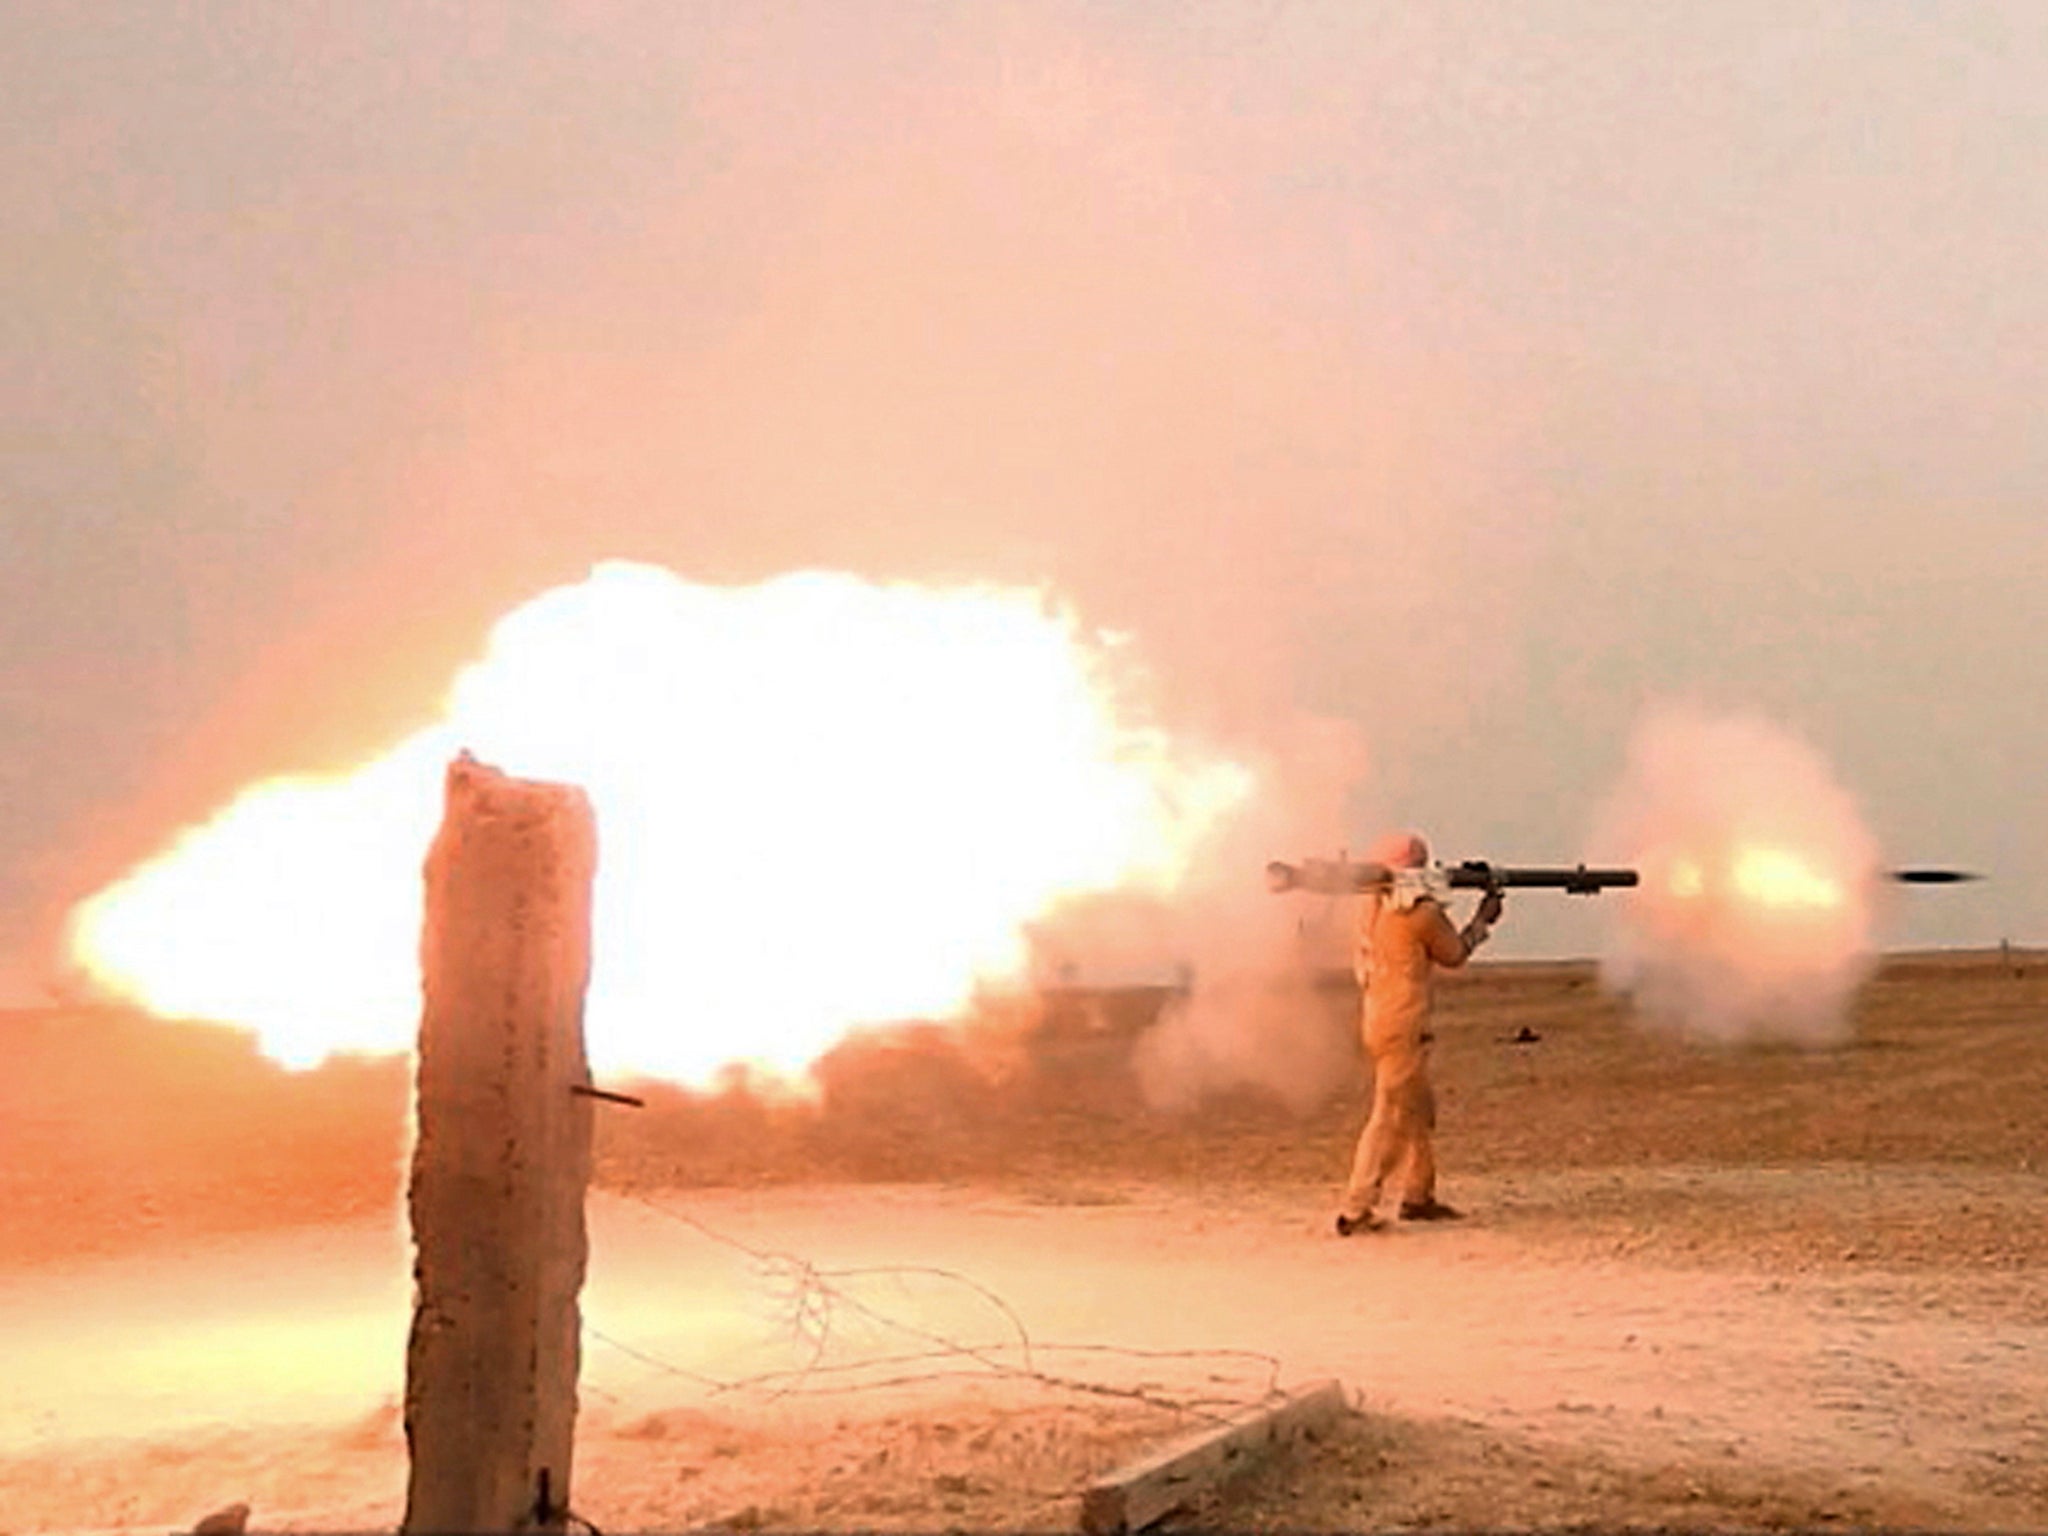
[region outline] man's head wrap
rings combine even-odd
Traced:
[[[1409,830],[1384,836],[1376,842],[1368,856],[1369,860],[1392,869],[1408,869],[1425,867],[1430,859],[1427,841],[1419,834]]]

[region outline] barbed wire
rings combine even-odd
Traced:
[[[753,1244],[717,1228],[689,1212],[643,1195],[627,1192],[621,1197],[749,1259],[781,1289],[792,1336],[811,1352],[802,1365],[726,1380],[687,1368],[586,1324],[590,1337],[632,1359],[721,1395],[763,1390],[772,1399],[869,1391],[962,1377],[963,1370],[904,1370],[886,1378],[817,1385],[818,1379],[943,1361],[974,1366],[980,1373],[1075,1394],[1134,1402],[1182,1416],[1224,1424],[1232,1413],[1263,1405],[1279,1395],[1280,1360],[1271,1354],[1245,1349],[1146,1349],[1103,1343],[1048,1343],[1035,1340],[1016,1310],[994,1290],[957,1270],[933,1265],[867,1266],[827,1269],[802,1256]],[[1011,1338],[989,1343],[968,1343],[887,1313],[846,1289],[848,1282],[917,1276],[956,1285],[984,1302],[1001,1317]],[[1237,1361],[1264,1369],[1265,1382],[1260,1391],[1230,1395],[1173,1395],[1161,1384],[1120,1385],[1045,1369],[1040,1357],[1063,1354],[1119,1357],[1156,1363]],[[826,1362],[839,1311],[861,1317],[885,1331],[930,1347],[854,1361]],[[1210,1384],[1227,1385],[1232,1378],[1211,1372]]]
[[[837,1374],[857,1374],[945,1359],[961,1359],[962,1350],[936,1349],[762,1373],[734,1380],[721,1380],[687,1369],[587,1325],[585,1330],[593,1339],[661,1372],[688,1380],[719,1396],[776,1386],[771,1396],[825,1396],[967,1377],[966,1371],[921,1371],[839,1384],[809,1385],[812,1379]],[[1180,1396],[1166,1403],[1155,1386],[1128,1388],[1012,1368],[1001,1372],[1077,1392],[1119,1396],[1146,1394],[1141,1400],[1183,1411],[1216,1407],[1239,1410],[1278,1395],[1275,1387],[1257,1395]],[[1117,1345],[1037,1344],[1040,1353],[1092,1351],[1164,1359],[1198,1359],[1209,1351],[1126,1351]],[[979,1365],[978,1346],[962,1346],[977,1351],[971,1358]],[[1211,1382],[1227,1382],[1229,1378],[1211,1375]],[[776,1387],[781,1382],[795,1383],[787,1387]]]

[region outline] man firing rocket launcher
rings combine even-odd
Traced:
[[[1639,886],[1640,873],[1629,868],[1497,866],[1483,861],[1431,865],[1425,840],[1410,832],[1383,839],[1369,860],[1307,859],[1298,864],[1275,861],[1266,865],[1268,888],[1277,894],[1298,891],[1327,896],[1361,896],[1354,967],[1363,995],[1362,1035],[1374,1067],[1373,1107],[1357,1148],[1335,1225],[1338,1236],[1379,1229],[1378,1201],[1389,1180],[1398,1183],[1402,1221],[1455,1219],[1460,1213],[1436,1198],[1432,1138],[1436,1110],[1426,1062],[1434,969],[1462,966],[1487,938],[1510,889],[1554,889],[1576,896]],[[1887,870],[1886,879],[1907,884],[1945,884],[1976,878],[1964,872],[1938,869]],[[1478,910],[1461,931],[1446,915],[1452,892],[1483,892]]]

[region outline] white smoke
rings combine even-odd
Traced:
[[[1602,958],[1605,983],[1631,997],[1645,1022],[1715,1041],[1776,1040],[1823,1046],[1847,1035],[1849,1002],[1872,965],[1872,908],[1879,872],[1879,851],[1853,800],[1812,747],[1761,718],[1666,705],[1644,719],[1632,739],[1622,780],[1599,818],[1591,849],[1603,861],[1639,867],[1643,883],[1621,903]]]
[[[1133,1065],[1141,1090],[1151,1107],[1178,1113],[1194,1110],[1213,1095],[1247,1087],[1265,1091],[1299,1115],[1311,1112],[1355,1072],[1356,1052],[1343,1025],[1356,1010],[1322,991],[1310,973],[1281,964],[1248,967],[1201,983],[1167,1009],[1134,1048]],[[1291,935],[1283,934],[1271,940],[1280,954]]]
[[[1132,1066],[1148,1105],[1174,1113],[1194,1109],[1213,1096],[1243,1089],[1261,1090],[1301,1113],[1314,1108],[1356,1071],[1355,1004],[1317,983],[1349,964],[1350,903],[1275,896],[1266,889],[1262,870],[1269,859],[1336,850],[1346,818],[1346,796],[1365,774],[1365,751],[1357,727],[1325,718],[1303,717],[1270,729],[1281,747],[1258,765],[1258,791],[1216,831],[1192,880],[1165,902],[1112,895],[1075,904],[1040,932],[1041,952],[1071,962],[1082,976],[1139,975],[1178,979],[1184,988],[1133,1046]]]

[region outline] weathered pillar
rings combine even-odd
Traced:
[[[583,1026],[596,846],[594,819],[586,798],[574,788],[516,780],[463,754],[447,771],[445,818],[428,857],[422,958],[424,995],[416,1080],[417,1131],[408,1198],[415,1249],[415,1309],[408,1350],[405,1424],[411,1462],[404,1529],[408,1534],[561,1529],[568,1503],[579,1362],[579,1294],[588,1257],[584,1205],[591,1158],[592,1100],[571,1090],[588,1082]]]

